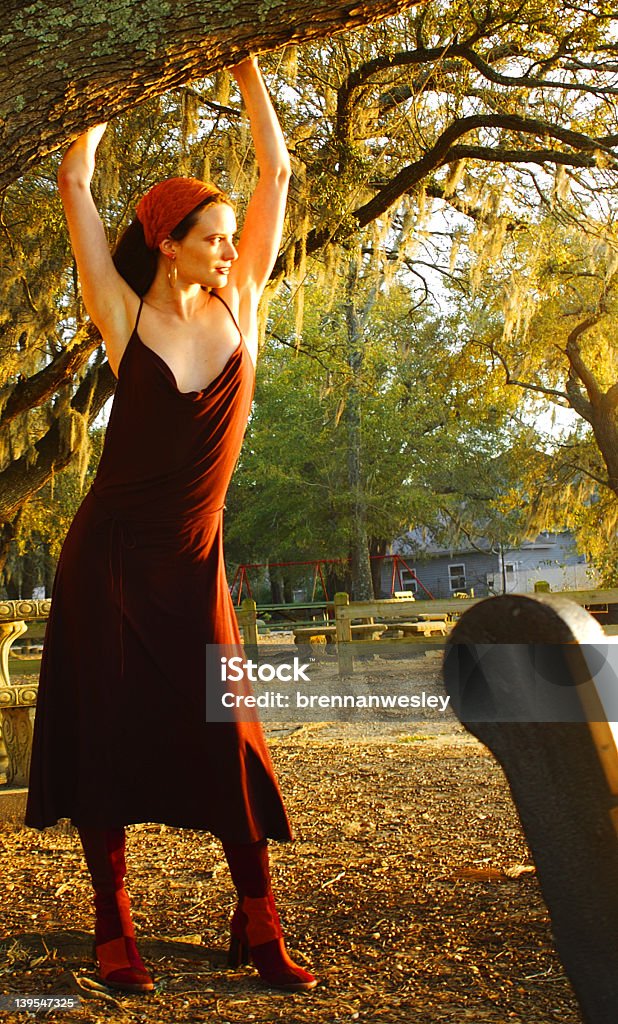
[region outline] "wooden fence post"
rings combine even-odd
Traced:
[[[243,643],[245,654],[251,660],[257,662],[259,657],[257,619],[257,606],[255,600],[249,597],[245,597],[240,605],[242,627]]]
[[[351,619],[344,613],[350,603],[348,594],[344,592],[337,592],[334,597],[335,622],[339,672],[340,676],[348,676],[353,674],[353,658],[350,644],[352,640]]]
[[[257,606],[255,600],[246,596],[241,603],[241,607],[243,615],[243,637],[245,644],[250,644],[257,645],[258,641],[257,618]]]

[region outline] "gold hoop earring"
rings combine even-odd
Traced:
[[[169,286],[173,289],[176,284],[177,280],[177,266],[174,258],[170,258],[167,273]]]

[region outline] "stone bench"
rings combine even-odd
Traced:
[[[27,622],[48,618],[51,600],[23,600],[19,601],[0,601],[0,710],[1,724],[0,769],[6,776],[7,787],[27,787],[32,744],[32,735],[37,694],[37,682],[11,684],[9,666],[10,649],[14,642],[27,631]]]

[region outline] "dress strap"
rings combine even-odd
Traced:
[[[225,307],[227,309],[234,324],[239,333],[241,340],[243,337],[242,332],[234,315],[230,307],[224,299],[216,291],[212,291],[211,295],[215,296]]]
[[[143,297],[140,298],[140,302],[135,323],[133,331],[134,333],[137,332],[144,301]]]

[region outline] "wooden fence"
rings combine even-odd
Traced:
[[[37,686],[35,682],[11,684],[9,668],[9,655],[12,644],[27,631],[27,622],[47,619],[52,601],[46,600],[0,601],[0,715],[2,719],[2,737],[0,741],[0,772],[6,772],[8,785],[23,786],[27,784]],[[380,599],[369,601],[350,601],[348,593],[338,593],[334,598],[335,625],[317,625],[310,632],[326,635],[336,641],[340,674],[347,675],[353,671],[354,654],[370,641],[357,637],[371,635],[370,624],[404,619],[441,617],[456,620],[469,608],[484,598],[455,598],[417,601],[405,598]],[[258,610],[254,599],[245,598],[240,607],[235,609],[245,646],[253,652],[258,650]],[[560,592],[562,596],[589,608],[605,607],[618,603],[618,588],[606,590],[585,590]],[[422,629],[417,636],[411,635],[393,642],[402,643],[445,644],[445,637],[428,637]],[[607,634],[618,634],[618,626],[605,626]],[[382,645],[390,643],[385,639],[379,639]]]

